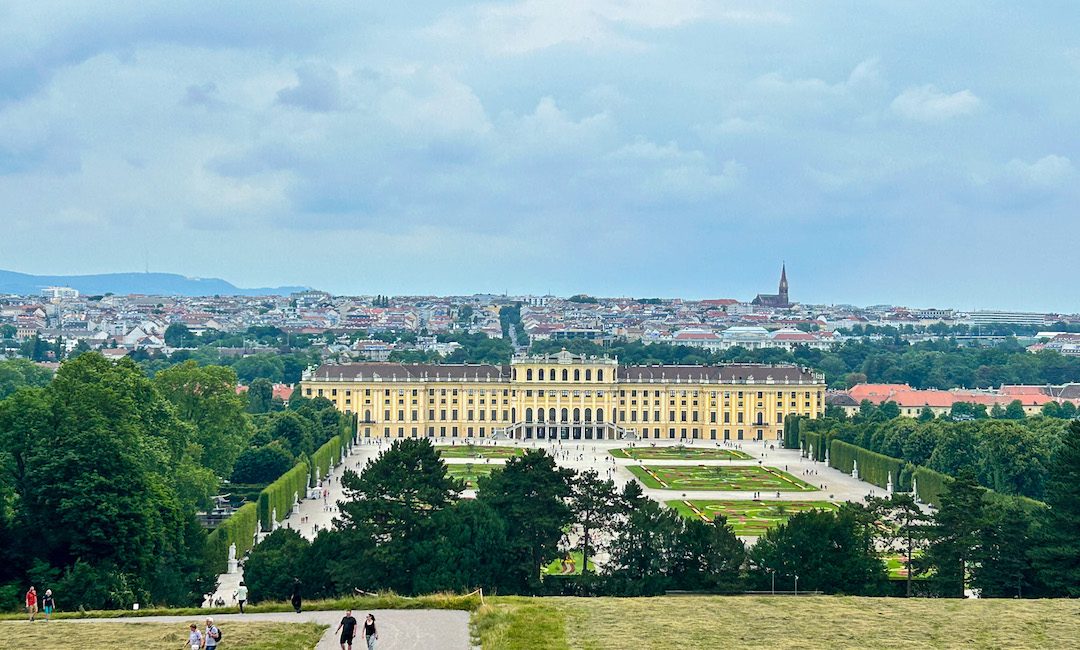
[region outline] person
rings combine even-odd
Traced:
[[[297,614],[301,613],[302,606],[301,583],[298,577],[296,577],[293,584],[291,596],[291,603],[294,609]]]
[[[376,646],[376,642],[378,639],[378,635],[375,623],[375,619],[374,615],[369,613],[365,621],[363,628],[363,635],[367,645],[367,650],[375,650]]]
[[[211,650],[217,647],[222,635],[220,630],[214,623],[213,619],[208,617],[206,620],[205,631],[203,642],[203,647],[207,650]]]
[[[31,585],[25,597],[26,608],[29,615],[29,621],[34,622],[37,611],[37,595],[35,587]]]
[[[353,616],[351,610],[347,610],[336,631],[340,633],[339,642],[342,650],[346,650],[346,645],[351,650],[358,622]]]
[[[55,602],[53,597],[53,593],[51,589],[47,589],[42,602],[45,619],[48,623],[55,606]]]
[[[244,614],[244,606],[248,596],[248,589],[243,581],[240,582],[236,592],[236,596],[239,606],[240,613]]]
[[[203,637],[196,623],[191,623],[189,627],[189,638],[188,643],[190,650],[201,650],[203,641]]]

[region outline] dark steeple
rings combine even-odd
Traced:
[[[788,281],[786,275],[786,262],[782,266],[782,272],[779,285],[778,296],[780,300],[785,306],[789,304],[788,297]]]

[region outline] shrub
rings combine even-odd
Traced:
[[[879,454],[839,440],[833,440],[830,444],[830,465],[850,475],[855,460],[858,464],[859,478],[883,488],[887,486],[890,473],[892,478],[894,489],[898,490],[903,488],[900,483],[903,469],[905,464],[902,460]]]
[[[254,538],[259,522],[259,515],[257,503],[248,503],[240,508],[224,521],[208,536],[206,544],[206,552],[207,566],[213,573],[220,574],[227,570],[228,550],[231,544],[236,544],[238,558],[252,548]]]
[[[271,518],[275,509],[279,520],[284,518],[289,512],[293,505],[295,496],[302,498],[306,495],[310,473],[308,462],[305,460],[298,463],[291,469],[268,486],[259,494],[258,509],[258,517],[262,530],[267,531],[272,529]]]

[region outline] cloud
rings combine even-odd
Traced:
[[[199,106],[214,107],[219,106],[223,103],[217,97],[218,89],[215,83],[211,82],[206,82],[201,84],[194,84],[190,85],[186,88],[185,95],[181,103],[187,106]]]
[[[951,94],[942,92],[935,85],[925,85],[907,89],[894,99],[890,109],[897,115],[906,120],[924,122],[942,122],[952,118],[972,113],[980,106],[981,101],[974,93],[966,89]]]
[[[1061,187],[1074,175],[1075,170],[1069,158],[1058,155],[1048,155],[1031,163],[1015,158],[1006,165],[1005,174],[1021,186],[1033,189],[1051,189]]]
[[[342,107],[340,84],[338,73],[330,66],[323,64],[308,64],[296,69],[297,84],[277,91],[277,103],[315,112],[324,112],[336,110]]]

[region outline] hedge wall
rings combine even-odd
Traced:
[[[228,550],[231,544],[235,544],[238,558],[251,549],[258,522],[258,507],[256,503],[249,502],[238,509],[208,535],[206,545],[206,557],[208,567],[216,574],[222,574],[227,570]]]
[[[798,415],[794,414],[790,414],[784,418],[784,448],[791,449],[800,449],[800,442],[801,424],[802,418]]]
[[[811,445],[813,449],[813,460],[824,461],[826,453],[826,446],[827,434],[823,432],[819,432],[804,430],[800,432],[803,450],[809,452]]]
[[[923,467],[919,466],[914,469],[913,476],[915,480],[919,498],[921,502],[931,504],[937,507],[939,504],[940,496],[947,488],[950,477],[942,473]]]
[[[294,496],[299,495],[302,499],[306,494],[311,470],[304,459],[264,489],[259,495],[258,506],[259,523],[264,531],[269,531],[272,527],[271,517],[275,508],[278,516],[279,521],[288,515],[294,503]]]
[[[901,473],[905,465],[904,461],[867,450],[840,440],[833,440],[830,444],[830,466],[848,474],[852,472],[854,460],[858,462],[859,479],[863,480],[883,488],[887,486],[891,471],[894,489],[900,491],[910,487],[901,485]]]
[[[317,485],[316,478],[316,468],[318,468],[320,477],[325,477],[331,467],[340,462],[342,445],[341,436],[336,436],[328,441],[311,455],[311,459],[309,481],[309,485],[313,487]]]

